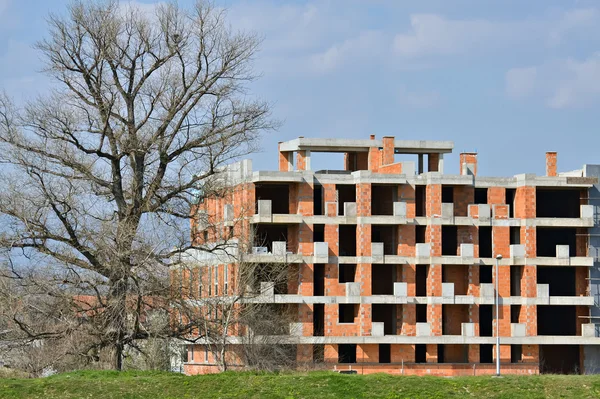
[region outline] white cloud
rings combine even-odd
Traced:
[[[339,44],[335,44],[323,52],[315,54],[311,56],[311,65],[313,69],[318,72],[328,72],[342,66],[349,66],[363,60],[367,59],[380,58],[380,56],[385,54],[388,47],[387,39],[383,33],[378,31],[363,31],[356,37],[346,40]]]
[[[530,67],[526,68],[514,68],[509,70],[505,75],[506,92],[510,97],[517,98],[528,96],[534,89],[536,83],[537,71],[537,67]]]
[[[449,20],[442,16],[434,14],[415,14],[410,16],[411,28],[410,32],[397,34],[394,38],[394,51],[401,56],[410,57],[417,57],[431,55],[446,55],[462,53],[478,46],[502,39],[507,36],[512,36],[511,31],[506,24],[493,23],[487,20]]]
[[[518,98],[527,96],[542,103],[549,108],[558,109],[563,109],[579,107],[586,107],[599,102],[600,98],[600,53],[596,53],[586,59],[580,60],[572,58],[550,61],[534,67],[524,68],[513,68],[506,73],[506,92],[509,97]]]
[[[548,44],[551,46],[556,46],[562,44],[568,37],[570,35],[578,33],[588,33],[590,28],[596,26],[600,19],[600,11],[593,8],[583,8],[579,9],[569,10],[563,13],[556,23],[551,26],[548,36]]]
[[[434,91],[428,92],[421,92],[409,91],[403,87],[399,91],[398,100],[400,104],[413,108],[429,108],[434,106],[438,104],[440,99],[440,94]]]
[[[600,52],[585,60],[579,61],[573,59],[569,59],[556,71],[550,71],[556,75],[556,84],[551,95],[546,101],[547,106],[558,109],[573,107],[586,106],[600,98]]]

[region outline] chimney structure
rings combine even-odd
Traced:
[[[546,176],[553,176],[553,177],[557,176],[557,152],[551,152],[546,152]]]

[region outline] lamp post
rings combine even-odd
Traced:
[[[499,377],[500,375],[500,339],[499,316],[499,262],[502,258],[502,255],[498,254],[496,257],[496,267],[495,276],[496,274],[495,283],[495,294],[496,316],[496,376]]]

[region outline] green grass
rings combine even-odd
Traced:
[[[132,372],[82,371],[38,379],[0,379],[0,398],[149,398],[153,399],[170,398],[280,398],[284,399],[301,398],[384,398],[389,399],[412,398],[481,398],[485,399],[498,398],[600,398],[600,376],[569,376],[555,375],[533,376],[507,376],[501,379],[494,379],[490,377],[460,377],[452,378],[430,377],[407,377],[378,374],[365,376],[359,375],[342,375],[330,372],[290,373],[241,373],[231,372],[213,375],[188,377],[177,374],[153,372]]]

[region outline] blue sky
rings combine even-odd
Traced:
[[[254,65],[264,76],[252,86],[253,92],[273,104],[274,116],[284,122],[280,129],[264,137],[262,153],[254,157],[254,170],[277,168],[276,143],[300,136],[366,138],[370,135],[392,135],[400,139],[453,140],[456,153],[446,159],[446,172],[458,173],[458,152],[476,150],[479,154],[479,174],[497,176],[525,173],[544,174],[544,151],[558,151],[558,171],[577,169],[583,164],[600,164],[599,108],[600,104],[600,5],[597,1],[447,0],[393,1],[382,0],[310,1],[244,1],[224,0],[216,2],[228,9],[230,23],[239,29],[256,31],[265,39]],[[50,12],[63,12],[68,1],[0,0],[0,87],[21,101],[47,90],[49,82],[39,71],[42,66],[32,44],[46,34],[45,16]],[[313,168],[340,168],[342,158],[318,156],[313,161]],[[179,0],[183,7],[193,1]],[[148,5],[153,1],[137,1]]]

